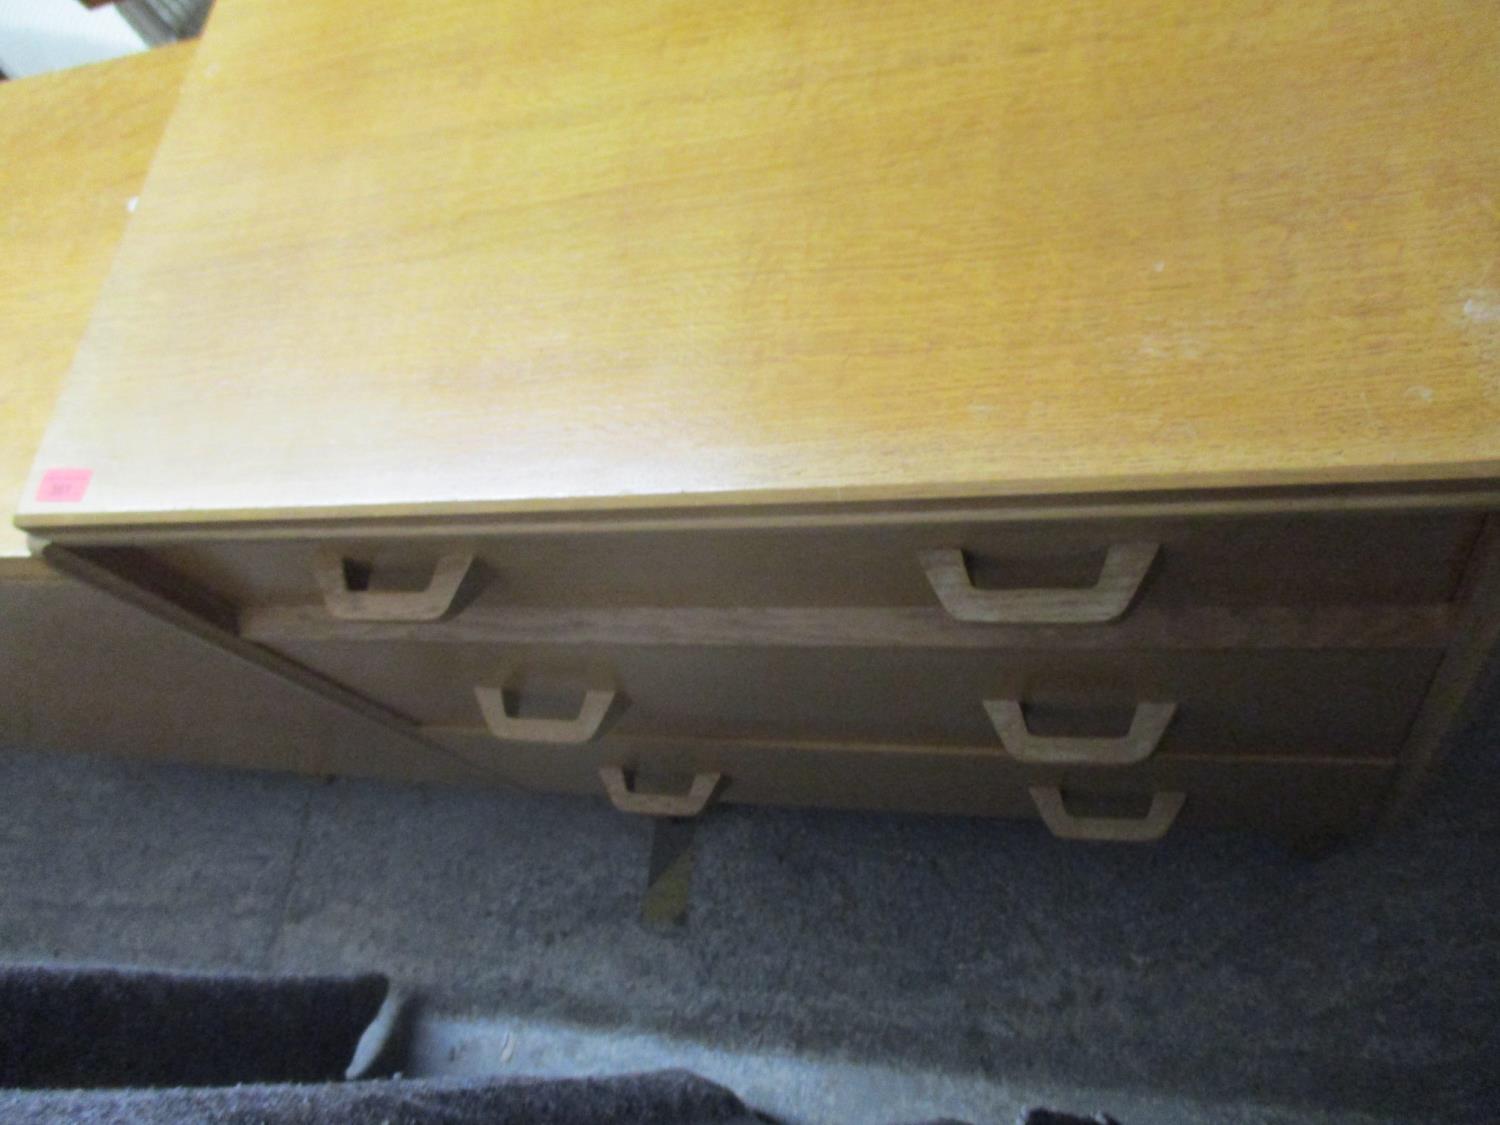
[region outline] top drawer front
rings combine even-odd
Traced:
[[[935,606],[939,602],[923,561],[928,552],[962,550],[972,585],[984,590],[1039,589],[1086,591],[1097,583],[1111,547],[1154,543],[1159,547],[1130,603],[1162,610],[1188,606],[1427,604],[1450,600],[1482,517],[1466,512],[1409,514],[1329,514],[1264,517],[1182,517],[1126,520],[913,522],[870,526],[725,528],[708,523],[664,530],[525,531],[485,535],[219,541],[161,548],[157,557],[243,606],[318,603],[325,597],[318,578],[320,558],[345,559],[352,589],[415,590],[453,578],[442,560],[474,556],[449,613],[474,605],[532,607],[702,606]]]

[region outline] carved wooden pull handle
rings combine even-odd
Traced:
[[[618,811],[640,815],[676,817],[693,817],[703,812],[712,799],[722,777],[721,773],[700,773],[695,776],[687,792],[680,794],[652,794],[636,792],[630,785],[624,770],[619,767],[606,767],[599,769],[600,776],[610,800]]]
[[[1066,811],[1061,789],[1055,786],[1036,786],[1028,790],[1044,823],[1054,836],[1062,839],[1125,842],[1150,842],[1162,838],[1172,825],[1185,802],[1185,794],[1178,792],[1155,792],[1146,815],[1139,818],[1102,817],[1078,817]]]
[[[442,556],[437,563],[431,580],[425,589],[418,591],[374,591],[349,589],[345,571],[344,558],[332,548],[319,548],[314,557],[315,575],[329,613],[339,619],[375,621],[428,621],[440,618],[451,606],[458,589],[474,560],[473,554],[460,552]]]
[[[1159,549],[1156,543],[1136,542],[1110,546],[1096,585],[1083,589],[1040,589],[982,590],[974,586],[963,551],[955,548],[922,551],[918,557],[934,590],[946,611],[956,619],[969,622],[1024,624],[1092,624],[1108,622],[1121,616],[1134,598]]]
[[[1007,753],[1019,761],[1042,764],[1130,765],[1145,760],[1156,750],[1177,708],[1176,703],[1146,702],[1137,704],[1130,728],[1124,736],[1116,738],[1037,736],[1027,726],[1020,702],[1015,700],[985,700],[984,705]]]
[[[616,695],[613,689],[593,686],[586,690],[578,715],[570,719],[519,718],[509,713],[503,689],[477,685],[474,690],[488,729],[495,737],[506,741],[578,744],[590,741],[598,731]]]

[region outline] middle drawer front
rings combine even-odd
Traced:
[[[506,719],[551,721],[559,743],[610,737],[732,738],[943,744],[1003,748],[993,713],[1008,703],[1021,705],[1026,732],[1037,737],[1044,751],[1055,739],[1121,739],[1141,704],[1176,705],[1152,752],[1166,754],[1289,755],[1379,758],[1395,756],[1440,655],[1424,651],[1085,652],[693,647],[521,646],[383,641],[316,641],[279,644],[286,655],[427,726],[479,730],[488,725],[475,688],[500,691]]]

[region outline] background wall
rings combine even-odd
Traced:
[[[3,0],[0,4],[0,70],[9,78],[17,78],[121,56],[143,50],[146,44],[143,38],[112,5],[94,9],[85,8],[78,0]]]

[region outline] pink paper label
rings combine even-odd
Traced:
[[[69,468],[48,469],[42,476],[34,498],[38,501],[64,503],[78,502],[83,499],[92,477],[93,469]]]

